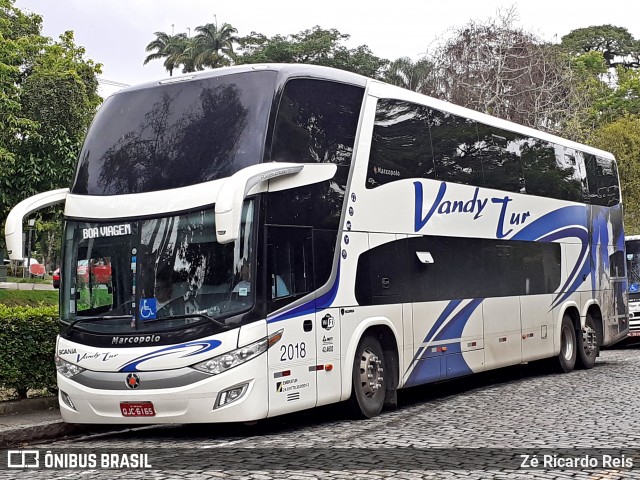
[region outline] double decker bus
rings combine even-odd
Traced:
[[[616,162],[611,154],[344,71],[305,65],[253,65],[218,69],[124,89],[106,100],[89,129],[71,187],[39,194],[16,205],[7,220],[6,239],[13,259],[22,255],[22,219],[39,208],[64,201],[63,259],[60,294],[60,331],[55,354],[61,411],[64,421],[76,423],[168,423],[250,421],[349,399],[362,417],[372,417],[395,402],[398,389],[547,358],[562,372],[593,367],[600,348],[626,337],[628,327],[622,208]],[[109,265],[100,276],[79,274],[80,266]]]
[[[628,286],[629,316],[629,328],[628,337],[640,337],[640,235],[634,236],[626,236],[625,239]]]

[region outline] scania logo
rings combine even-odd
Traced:
[[[128,337],[114,336],[112,338],[112,345],[136,344],[151,343],[155,343],[159,342],[161,338],[160,335],[148,335],[144,336],[126,336]]]
[[[135,389],[139,387],[140,383],[140,378],[137,374],[133,373],[129,373],[126,378],[125,382],[128,388],[133,389]]]

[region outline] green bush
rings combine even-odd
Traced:
[[[56,337],[59,331],[57,306],[42,306],[38,307],[20,306],[10,307],[0,304],[0,387],[5,388],[15,389],[20,398],[25,398],[28,389],[54,389],[56,384],[56,372],[54,360]]]

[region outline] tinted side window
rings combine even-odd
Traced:
[[[269,304],[269,311],[273,311],[312,291],[314,287],[312,244],[311,228],[269,227],[267,235],[267,254],[268,258],[267,277],[267,294],[271,300]]]
[[[428,124],[429,108],[403,101],[388,99],[382,99],[378,101],[367,174],[367,188],[373,188],[397,180],[411,178],[435,178],[435,172]]]
[[[478,140],[478,132],[476,122],[472,120],[437,110],[431,109],[429,121],[431,140],[437,178],[446,181],[463,184],[483,186],[484,182],[481,163],[477,156]]]
[[[269,194],[267,210],[268,223],[276,223],[286,225],[312,225],[318,228],[338,229],[342,207],[364,91],[359,87],[326,81],[305,79],[293,79],[286,84],[276,118],[271,155],[271,161],[315,163],[335,163],[338,168],[335,176],[331,180],[291,190]]]
[[[365,252],[359,259],[356,281],[356,299],[362,305],[388,303],[413,302],[542,294],[554,292],[560,286],[561,262],[560,244],[550,243],[447,237],[424,236],[385,244]],[[433,259],[433,263],[421,263],[416,252],[429,253]],[[390,288],[385,296],[382,280],[386,277],[391,277]]]
[[[315,163],[332,163],[338,166],[335,177],[328,181],[268,194],[266,204],[266,224],[272,224],[311,227],[303,260],[315,266],[315,275],[307,277],[307,282],[315,283],[316,287],[322,286],[330,276],[343,203],[364,91],[361,87],[320,80],[302,79],[293,79],[286,84],[280,103],[274,127],[271,156],[271,161]],[[271,312],[296,297],[289,296],[270,305]],[[276,250],[271,250],[269,256],[276,255]]]
[[[477,160],[481,161],[485,187],[519,193],[525,193],[524,176],[519,145],[522,141],[522,137],[515,133],[479,123],[477,123],[479,139],[476,151]]]
[[[625,252],[620,250],[615,252],[611,254],[609,259],[610,265],[610,277],[625,277]]]
[[[578,201],[583,201],[582,188],[582,182],[579,165],[582,161],[580,152],[565,148],[556,144],[535,138],[527,138],[521,143],[522,159],[524,168],[526,191],[529,194],[565,200]]]
[[[588,194],[590,201],[593,205],[608,206],[612,206],[619,203],[619,185],[616,167],[614,161],[604,158],[589,154],[584,154],[585,160],[585,165],[587,174]]]

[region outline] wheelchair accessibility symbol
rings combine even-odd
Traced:
[[[139,312],[140,317],[143,321],[146,320],[156,319],[157,303],[155,298],[150,298],[148,299],[140,299]]]

